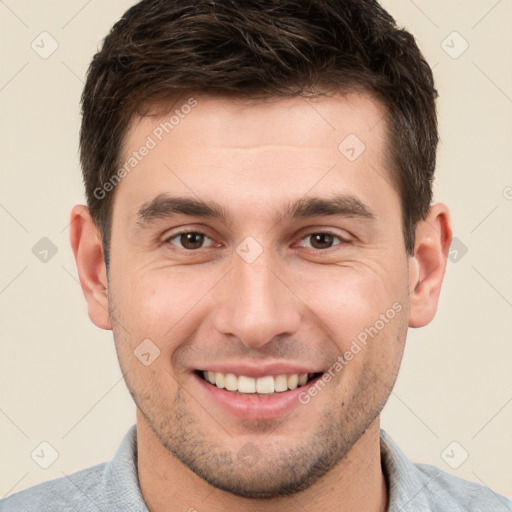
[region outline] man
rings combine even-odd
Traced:
[[[112,330],[124,378],[137,407],[137,421],[110,462],[18,493],[3,501],[0,510],[288,511],[512,510],[511,502],[482,486],[449,475],[431,466],[412,464],[379,426],[379,416],[395,382],[409,328],[427,325],[435,315],[452,234],[447,206],[430,203],[438,137],[433,76],[410,34],[397,28],[389,15],[374,1],[211,0],[181,1],[145,0],[129,10],[111,31],[91,65],[84,90],[81,155],[88,205],[73,208],[70,238],[91,320],[100,328]]]

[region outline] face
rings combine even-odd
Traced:
[[[246,497],[273,497],[305,489],[341,461],[378,416],[394,384],[404,346],[409,312],[409,260],[404,249],[400,201],[386,161],[386,128],[383,108],[367,96],[342,95],[314,100],[282,99],[252,103],[212,97],[195,97],[195,106],[183,109],[168,134],[161,127],[172,116],[138,118],[131,126],[124,148],[125,161],[138,152],[136,167],[117,185],[114,195],[108,301],[117,351],[126,382],[140,412],[162,445],[196,474],[218,488]]]

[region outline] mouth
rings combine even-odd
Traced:
[[[208,384],[215,388],[224,390],[236,395],[260,397],[267,397],[276,395],[297,389],[307,385],[321,376],[323,372],[309,373],[294,373],[274,375],[269,375],[256,378],[244,375],[236,375],[232,373],[228,373],[199,370],[195,370],[196,375]]]

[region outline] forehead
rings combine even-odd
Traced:
[[[172,138],[195,144],[200,136],[205,145],[236,147],[244,149],[289,141],[291,145],[302,144],[306,146],[316,145],[336,147],[340,137],[347,130],[364,138],[367,132],[380,125],[381,131],[385,128],[385,108],[382,103],[368,94],[354,92],[313,98],[295,98],[275,97],[252,100],[234,97],[199,95],[183,96],[169,104],[159,104],[149,109],[149,115],[132,119],[126,137],[125,149],[137,144],[144,135],[151,134],[157,143],[167,143]],[[315,138],[315,132],[322,136]]]
[[[388,169],[385,109],[379,102],[364,94],[348,94],[313,99],[297,98],[274,98],[269,100],[247,101],[221,97],[203,96],[186,97],[174,103],[171,110],[163,114],[140,117],[133,120],[126,137],[120,165],[127,171],[115,191],[115,203],[125,203],[126,213],[133,217],[140,206],[162,193],[228,202],[226,208],[248,207],[251,202],[253,216],[267,214],[270,203],[295,200],[313,190],[316,196],[331,193],[335,187],[340,192],[355,192],[376,197],[383,188],[393,189]]]

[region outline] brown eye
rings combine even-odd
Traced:
[[[205,234],[198,232],[181,232],[183,233],[178,233],[167,239],[166,242],[178,245],[178,247],[187,250],[194,250],[202,248],[204,241],[208,238]],[[172,241],[176,239],[178,243]]]
[[[186,233],[180,235],[180,242],[185,249],[196,249],[201,247],[203,243],[204,239],[204,235],[199,233]]]
[[[305,247],[309,247],[317,250],[328,249],[334,246],[344,242],[339,236],[324,232],[320,232],[318,233],[311,233],[306,236],[301,240],[310,240],[310,243],[305,245]],[[335,239],[339,240],[340,243],[334,243]]]
[[[311,235],[311,245],[316,249],[323,249],[328,248],[332,246],[333,238],[334,238],[332,235],[324,233],[320,233]]]

